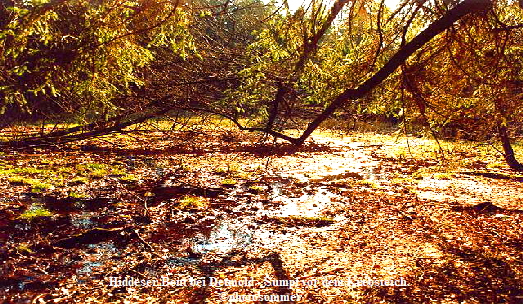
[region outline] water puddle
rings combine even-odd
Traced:
[[[197,219],[191,216],[174,221],[169,222],[161,226],[157,227],[148,240],[154,243],[179,245],[183,244],[187,240],[192,239],[197,235],[210,235],[211,232],[217,224],[216,219],[211,217]]]
[[[91,213],[84,212],[76,215],[71,214],[70,222],[74,227],[84,229],[89,229],[94,227],[98,224],[93,220],[93,214]]]
[[[189,241],[192,245],[192,249],[195,253],[204,254],[212,253],[219,254],[226,254],[238,249],[245,247],[251,243],[252,235],[252,231],[246,227],[245,223],[240,222],[229,219],[224,219],[226,220],[219,221],[215,227],[210,232],[208,236],[201,234],[197,235]]]
[[[93,276],[99,275],[103,275],[103,270],[111,263],[115,256],[121,255],[121,250],[116,247],[112,242],[102,242],[95,244],[90,244],[86,247],[88,248],[82,255],[82,260],[77,264],[77,268],[76,273],[78,277],[78,283],[84,282],[87,280],[92,280]]]
[[[281,195],[281,186],[276,183],[273,187],[273,201],[281,202],[278,208],[270,210],[259,210],[259,216],[272,216],[287,217],[292,216],[315,217],[322,215],[322,211],[328,208],[337,197],[337,195],[331,192],[327,187],[323,186],[316,189],[314,194],[304,194],[297,198],[289,198],[291,197]]]
[[[200,259],[195,257],[171,257],[166,261],[166,265],[169,267],[178,267],[188,265],[194,265],[199,263],[200,261]]]
[[[3,278],[5,279],[0,278],[0,291],[7,293],[11,291],[18,292],[26,292],[36,290],[47,290],[55,287],[56,283],[52,282],[46,282],[41,280],[37,276],[24,275],[14,278]]]
[[[52,211],[58,213],[66,213],[66,214],[74,212],[89,211],[94,212],[99,210],[110,205],[110,199],[106,198],[85,199],[71,198],[60,199],[53,197],[44,197],[40,199],[45,206]]]
[[[274,199],[275,198],[282,196],[282,188],[283,184],[280,182],[276,182],[272,184],[272,191],[271,195]]]

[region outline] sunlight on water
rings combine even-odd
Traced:
[[[93,251],[88,251],[84,256],[84,260],[80,262],[81,267],[78,268],[77,273],[80,276],[89,276],[90,274],[99,272],[105,264],[106,265],[110,260],[112,256],[118,255],[120,251],[113,243],[107,242],[104,242],[96,244],[89,244],[87,247]]]
[[[92,213],[80,213],[82,214],[75,215],[71,215],[71,223],[74,227],[79,228],[83,228],[83,229],[87,228],[91,228],[96,224],[92,221],[91,216],[92,218]]]
[[[292,216],[297,216],[312,217],[321,215],[322,210],[324,210],[326,205],[328,205],[336,195],[328,190],[326,187],[320,187],[313,195],[305,194],[298,198],[291,198],[283,196],[278,196],[273,199],[283,204],[276,210],[264,210],[260,211],[260,215],[268,215],[285,217]]]
[[[251,235],[250,231],[246,229],[242,229],[243,225],[238,225],[239,223],[234,224],[229,220],[225,220],[219,224],[213,229],[208,237],[200,236],[193,240],[194,244],[192,250],[198,253],[217,253],[222,254],[227,253],[235,249],[245,246],[251,242]]]

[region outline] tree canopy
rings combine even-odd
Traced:
[[[8,123],[25,118],[81,119],[90,131],[94,128],[114,130],[153,116],[183,111],[203,111],[225,116],[244,130],[264,132],[300,145],[329,117],[341,111],[351,114],[375,113],[401,117],[405,123],[417,123],[436,135],[452,125],[473,138],[484,138],[495,133],[503,143],[508,161],[514,169],[522,169],[509,150],[511,133],[521,128],[521,108],[523,11],[519,2],[506,0],[422,1],[403,0],[396,8],[389,8],[384,1],[339,0],[332,3],[314,1],[293,11],[282,5],[251,0],[237,1],[196,1],[189,3],[174,1],[33,1],[5,1],[0,8],[0,85],[2,98],[1,109]],[[299,129],[302,133],[297,137],[288,136],[287,129]],[[81,129],[76,128],[56,135],[73,134]]]

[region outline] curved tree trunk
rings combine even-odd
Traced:
[[[372,76],[355,89],[349,88],[336,97],[325,109],[310,122],[300,137],[288,136],[271,128],[271,124],[263,128],[252,128],[243,126],[234,118],[221,113],[216,113],[232,120],[241,130],[266,132],[271,135],[288,141],[297,146],[302,145],[309,136],[328,118],[339,108],[349,102],[359,100],[380,84],[413,54],[433,38],[452,26],[458,20],[471,13],[487,9],[492,4],[492,0],[464,0],[446,13],[439,19],[435,21],[410,41],[403,46]],[[170,109],[162,109],[155,114],[141,117],[137,120],[118,124],[77,135],[71,133],[77,131],[76,128],[51,134],[45,138],[32,138],[16,142],[0,143],[0,146],[29,146],[60,142],[67,142],[97,136],[121,129],[131,124],[165,113]],[[343,0],[338,0],[333,8],[324,28],[317,32],[312,42],[316,43],[328,28],[329,24],[347,1]],[[300,60],[305,62],[317,47],[309,46],[310,50],[304,53]],[[514,156],[511,153],[506,153],[506,157]],[[278,97],[274,105],[277,107]],[[508,147],[512,150],[509,142]]]
[[[516,171],[523,171],[523,164],[522,164],[516,159],[514,151],[511,144],[509,136],[508,137],[507,127],[501,124],[498,128],[498,135],[503,147],[504,153],[504,157],[506,162],[509,166],[512,169]]]
[[[238,127],[243,130],[265,132],[271,135],[288,141],[297,146],[302,145],[309,136],[328,118],[339,108],[349,102],[358,100],[363,97],[380,84],[388,77],[413,54],[436,36],[452,26],[457,21],[469,14],[487,9],[492,5],[492,0],[464,0],[446,13],[439,19],[435,21],[410,41],[400,48],[374,75],[365,81],[357,88],[348,88],[334,99],[328,106],[309,123],[307,127],[299,137],[291,137],[272,129],[262,128],[249,128],[243,127],[237,122]]]
[[[492,4],[492,0],[465,0],[452,9],[445,13],[442,17],[431,24],[424,30],[398,50],[378,72],[364,82],[356,89],[347,89],[335,98],[331,104],[309,124],[307,128],[300,137],[293,140],[292,142],[297,145],[302,145],[312,132],[318,128],[320,124],[333,114],[338,108],[350,101],[354,101],[363,97],[380,84],[401,65],[413,54],[436,36],[452,26],[454,23],[470,13],[481,11],[489,8]]]

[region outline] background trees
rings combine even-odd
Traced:
[[[39,113],[45,116],[58,114],[62,117],[72,114],[86,120],[106,119],[130,105],[126,103],[120,103],[118,97],[131,93],[132,89],[143,85],[142,68],[153,60],[156,47],[167,47],[180,56],[184,56],[194,48],[187,27],[189,20],[187,10],[177,1],[150,1],[146,0],[132,1],[36,1],[13,1],[3,5],[0,9],[2,24],[0,31],[0,64],[1,71],[0,84],[2,97],[0,107],[3,113],[9,108],[11,113]]]
[[[300,137],[294,138],[278,132],[273,134],[300,145],[326,118],[342,108],[357,112],[403,113],[405,121],[416,121],[415,127],[425,127],[434,134],[440,133],[446,126],[455,130],[461,128],[468,138],[481,138],[496,133],[502,142],[507,163],[514,169],[521,170],[521,166],[514,157],[510,144],[509,124],[517,129],[521,126],[516,117],[520,117],[521,93],[517,88],[521,83],[520,60],[521,12],[516,3],[508,1],[419,2],[415,1],[404,1],[396,11],[389,11],[382,2],[355,2],[346,11],[348,18],[337,24],[329,24],[331,32],[317,45],[315,54],[309,57],[296,81],[292,92],[301,92],[289,98],[323,106],[323,111],[314,117]],[[313,11],[301,18],[301,23],[314,24],[319,14]],[[270,83],[260,76],[257,83],[249,85],[260,88]],[[278,63],[276,69],[264,68],[272,71],[282,67],[281,57],[270,58]],[[292,52],[280,50],[286,63]],[[274,101],[278,99],[278,91],[273,84]],[[256,66],[271,60],[257,60]],[[274,116],[286,115],[266,110]],[[241,94],[247,94],[253,90],[243,90]],[[306,39],[297,44],[307,45]],[[296,52],[300,53],[299,47],[295,47]]]
[[[521,90],[521,22],[522,18],[521,11],[516,3],[503,3],[497,2],[489,12],[476,16],[470,16],[455,24],[449,31],[433,40],[426,48],[406,64],[403,70],[404,86],[415,113],[422,118],[425,124],[437,132],[451,130],[457,135],[470,139],[485,139],[497,134],[497,138],[502,142],[507,163],[514,169],[521,170],[521,166],[516,160],[510,145],[510,137],[521,131],[521,104],[523,96]]]
[[[521,169],[511,152],[510,139],[521,126],[521,82],[522,11],[517,2],[476,0],[454,1],[401,1],[397,8],[388,8],[383,1],[338,0],[330,4],[315,1],[292,12],[284,5],[279,6],[254,0],[234,1],[194,1],[189,4],[176,1],[34,1],[5,2],[0,8],[1,108],[12,121],[21,118],[13,114],[30,113],[34,117],[74,118],[89,124],[90,128],[120,128],[151,116],[190,111],[205,111],[221,115],[234,121],[242,129],[265,132],[300,145],[327,118],[340,110],[350,114],[373,113],[401,116],[404,122],[425,128],[436,135],[450,129],[470,139],[483,139],[495,133],[502,140],[508,162],[515,169]],[[299,137],[291,137],[284,131],[290,127],[304,131]]]

